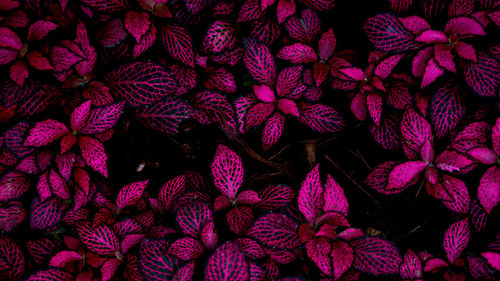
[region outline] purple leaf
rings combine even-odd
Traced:
[[[451,225],[446,231],[444,235],[443,244],[447,257],[450,263],[454,263],[461,255],[463,251],[467,246],[469,242],[470,238],[470,231],[467,219],[463,219]]]
[[[300,16],[296,15],[289,18],[285,23],[285,27],[289,34],[291,38],[295,40],[303,43],[310,44],[315,38],[318,34],[320,30],[320,20],[317,14],[313,11],[309,9],[306,9],[301,12]]]
[[[243,253],[241,251],[235,242],[226,242],[226,243],[217,248],[213,254],[209,258],[205,270],[205,281],[223,281],[227,280],[242,281],[247,281],[249,277],[248,264]]]
[[[131,183],[126,185],[121,188],[116,199],[116,204],[120,212],[122,210],[126,207],[134,205],[142,196],[146,187],[148,183],[148,179],[144,181],[140,181]]]
[[[324,186],[324,200],[323,211],[326,212],[332,211],[340,213],[347,217],[349,206],[347,199],[342,188],[334,179],[330,174],[327,174],[327,178],[326,182]]]
[[[415,252],[410,249],[409,249],[404,256],[403,262],[401,266],[400,273],[401,278],[405,280],[415,280],[422,279],[423,277],[423,269],[422,262],[419,257]]]
[[[51,269],[41,270],[36,272],[32,274],[27,278],[26,277],[25,281],[45,281],[49,280],[54,281],[68,281],[73,280],[73,276],[69,273],[62,269],[53,268],[49,268]]]
[[[233,49],[237,42],[236,33],[236,29],[233,24],[228,21],[224,20],[217,20],[209,26],[208,30],[203,40],[202,46],[203,52],[219,53],[228,50]]]
[[[100,12],[106,13],[110,13],[124,10],[128,7],[124,0],[82,0],[82,3]]]
[[[100,225],[96,227],[92,227],[91,223],[87,222],[81,222],[76,225],[76,230],[82,244],[86,246],[90,251],[100,255],[104,255],[108,256],[113,255],[120,250],[120,247],[118,239],[116,235],[111,228],[106,225]]]
[[[130,104],[135,106],[142,105],[148,105],[158,101],[167,95],[175,93],[177,88],[177,84],[171,74],[161,66],[157,64],[149,62],[136,62],[120,66],[109,73],[105,76],[105,80],[109,83],[110,89],[113,93],[126,99]]]
[[[266,150],[270,149],[274,145],[275,145],[280,138],[282,134],[284,127],[284,123],[285,119],[283,115],[278,113],[276,113],[269,117],[262,132],[262,140],[263,148]]]
[[[255,205],[255,206],[261,210],[266,211],[277,209],[284,207],[290,203],[294,197],[294,190],[290,187],[286,185],[268,185],[263,189],[259,191],[259,198],[261,198],[261,201]]]
[[[385,13],[369,18],[365,24],[364,28],[370,41],[374,44],[375,47],[385,52],[404,52],[418,49],[420,45],[418,42],[414,41],[413,35],[406,30],[393,14]]]
[[[323,200],[323,188],[320,177],[319,170],[319,163],[307,174],[305,179],[302,183],[299,191],[298,198],[298,207],[300,211],[308,221],[312,224],[314,224],[316,220],[321,213],[324,201]]]
[[[244,235],[254,220],[254,217],[251,209],[247,206],[238,206],[231,209],[226,213],[226,219],[230,229],[232,231],[238,235]]]
[[[242,166],[242,162],[240,157],[234,152],[227,147],[223,145],[219,145],[216,151],[213,162],[211,164],[211,172],[214,182],[215,186],[225,195],[231,199],[235,198],[238,191],[242,184],[244,175],[244,170]]]
[[[339,280],[347,271],[351,266],[353,262],[354,258],[354,252],[350,245],[343,241],[336,241],[332,243],[332,250],[330,254],[332,261],[333,276],[335,280]]]
[[[167,210],[171,209],[174,205],[178,197],[186,190],[185,181],[185,175],[182,175],[166,182],[161,188],[158,197],[166,211]]]
[[[375,275],[388,274],[394,274],[399,273],[399,267],[402,262],[402,258],[397,248],[392,243],[380,238],[367,236],[353,241],[351,242],[355,255],[354,266],[361,271],[367,273]]]

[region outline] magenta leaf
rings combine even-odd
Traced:
[[[262,200],[254,206],[264,211],[267,211],[277,209],[284,207],[290,203],[294,197],[294,190],[290,187],[286,185],[268,185],[263,189],[259,191],[259,198]]]
[[[74,130],[78,131],[82,129],[85,125],[90,115],[90,111],[92,102],[93,101],[89,100],[81,104],[73,110],[72,114],[71,115],[71,128]]]
[[[467,186],[465,184],[463,181],[451,176],[447,175],[442,175],[442,183],[437,185],[435,188],[438,192],[434,196],[440,199],[442,199],[444,204],[451,210],[458,213],[465,213],[469,212],[470,202],[470,198]]]
[[[434,94],[431,100],[430,113],[431,118],[437,137],[441,138],[445,136],[457,126],[465,114],[465,106],[462,101],[458,87],[453,82],[449,82],[444,86],[438,89]]]
[[[367,236],[353,241],[351,243],[355,253],[354,266],[361,271],[367,273],[375,275],[386,274],[394,274],[399,273],[399,269],[402,259],[398,249],[390,242],[380,238]]]
[[[179,208],[175,213],[175,217],[176,221],[184,234],[190,236],[194,237],[198,236],[201,232],[205,224],[212,221],[212,212],[209,208],[207,204],[198,201],[194,201],[190,204],[186,204]]]
[[[140,181],[131,183],[126,185],[121,188],[116,199],[116,203],[118,210],[122,210],[126,207],[134,205],[142,196],[146,187],[148,183],[148,179],[144,181]]]
[[[257,19],[263,16],[265,12],[261,9],[260,0],[246,0],[241,7],[239,11],[237,22],[239,23],[241,22],[245,22]]]
[[[32,153],[34,148],[27,147],[23,145],[29,128],[29,122],[19,122],[12,127],[6,130],[4,134],[4,146],[14,153],[15,153],[18,158],[23,158]]]
[[[399,13],[400,13],[404,12],[408,10],[412,4],[413,0],[388,0],[390,8],[395,11]]]
[[[344,128],[345,124],[345,121],[337,111],[331,107],[321,104],[317,104],[299,103],[300,117],[299,121],[314,130],[321,133],[336,132]]]
[[[117,45],[127,37],[127,33],[125,30],[124,25],[121,19],[112,19],[100,29],[96,35],[97,42],[104,47],[112,47]]]
[[[62,203],[60,199],[53,197],[42,202],[37,198],[34,199],[30,210],[30,225],[31,229],[40,230],[44,230],[49,231],[53,230],[60,224],[62,216]]]
[[[95,139],[90,137],[83,136],[79,137],[78,141],[82,156],[89,167],[98,172],[106,178],[108,174],[107,165],[107,161],[108,157],[104,150],[103,144],[99,141]]]
[[[316,10],[321,11],[325,11],[330,9],[334,7],[335,5],[335,1],[331,0],[302,0],[306,5]]]
[[[223,145],[219,145],[216,151],[213,162],[211,164],[211,172],[215,185],[223,194],[232,199],[234,199],[238,191],[242,184],[244,175],[244,170],[242,164],[241,158],[233,151],[227,147]]]
[[[226,219],[230,229],[232,231],[238,235],[244,235],[246,231],[250,226],[254,220],[254,217],[251,209],[247,206],[237,206],[239,207],[233,208],[226,213]]]
[[[254,240],[249,238],[239,238],[234,241],[238,244],[238,245],[241,251],[244,252],[246,256],[251,258],[253,259],[257,259],[261,258],[265,256],[265,253],[261,246]]]
[[[446,253],[448,259],[450,263],[454,263],[461,255],[464,250],[467,246],[469,242],[471,233],[469,227],[467,219],[463,219],[451,225],[446,231],[444,235],[443,242],[443,246]]]
[[[113,128],[117,122],[119,118],[123,112],[125,103],[123,102],[118,102],[103,107],[99,107],[92,110],[88,119],[86,123],[86,126],[81,129],[79,133],[82,134],[96,134],[103,133]]]
[[[20,202],[16,201],[13,201],[5,205],[0,205],[0,230],[7,233],[10,232],[18,226],[22,222],[26,219],[27,215],[25,210]]]
[[[112,229],[106,225],[100,225],[96,227],[92,227],[91,223],[87,222],[81,222],[76,225],[76,229],[79,236],[81,242],[91,251],[97,254],[101,255],[105,255],[109,256],[120,250],[120,247],[118,239],[116,235]]]
[[[319,59],[318,58],[313,48],[307,45],[301,43],[297,43],[292,45],[286,46],[278,52],[277,57],[278,58],[290,61],[291,63],[298,64],[305,64],[315,62]]]
[[[59,252],[52,257],[49,263],[50,266],[64,268],[67,264],[72,262],[81,260],[82,258],[79,253],[75,251],[65,250],[67,251],[63,251]]]
[[[422,146],[427,142],[432,143],[432,134],[431,127],[427,120],[410,107],[407,107],[403,115],[403,118],[401,122],[401,133],[404,140],[406,146],[410,149],[419,154]]]
[[[478,59],[477,63],[471,63],[464,68],[464,74],[466,83],[473,89],[475,93],[481,96],[486,97],[491,97],[497,95],[497,90],[500,84],[500,73],[498,70],[500,67],[500,62],[487,54],[482,52],[478,52]]]
[[[327,178],[326,182],[324,186],[324,197],[323,202],[324,200],[323,211],[325,212],[334,211],[342,214],[347,217],[349,206],[347,199],[342,188],[334,179],[330,174],[327,174]]]
[[[409,249],[404,256],[403,262],[401,266],[400,273],[401,278],[405,280],[413,280],[422,279],[423,275],[423,269],[422,262],[419,257],[415,252],[410,249]]]
[[[398,165],[393,168],[389,175],[387,185],[383,193],[389,194],[402,192],[408,187],[416,183],[420,177],[421,174],[427,166],[423,161],[409,161]]]
[[[318,50],[320,59],[325,61],[329,59],[332,55],[335,50],[336,46],[336,39],[332,28],[330,28],[327,32],[323,33],[321,37],[318,42]]]
[[[497,166],[493,166],[487,170],[481,178],[478,188],[478,192],[477,196],[481,204],[485,209],[487,213],[490,213],[495,206],[497,206],[500,201],[500,168]]]
[[[166,182],[162,187],[158,195],[158,198],[161,202],[165,210],[168,210],[172,208],[179,197],[186,189],[185,182],[186,178],[184,174]]]
[[[135,62],[118,67],[106,75],[105,79],[108,83],[112,92],[117,95],[126,99],[131,104],[135,106],[142,105],[148,105],[158,101],[164,97],[175,92],[177,88],[177,84],[172,75],[163,67],[157,64],[149,62]]]
[[[139,108],[135,114],[135,117],[146,126],[153,129],[158,130],[166,134],[174,134],[178,132],[179,125],[185,120],[190,119],[193,113],[192,109],[188,104],[183,101],[168,97],[162,101],[158,102],[151,106],[143,106]]]
[[[73,277],[71,273],[64,271],[66,270],[55,268],[51,268],[49,269],[41,270],[36,272],[32,274],[27,278],[26,277],[25,281],[44,281],[48,280],[55,281],[68,281],[73,280]]]
[[[285,119],[283,115],[278,113],[276,113],[269,117],[262,132],[262,142],[264,150],[270,149],[274,145],[275,145],[280,138],[283,132]]]
[[[162,28],[162,42],[167,51],[173,58],[178,60],[190,67],[194,67],[194,55],[191,37],[188,32],[188,30],[183,27],[177,25],[168,25]]]
[[[25,269],[25,259],[20,247],[14,241],[7,237],[2,235],[0,238],[0,257],[2,268],[0,272],[0,278],[7,280],[17,281],[21,279],[24,273]]]
[[[249,237],[254,239],[263,244],[269,247],[275,247],[286,250],[296,248],[300,243],[299,238],[296,233],[297,225],[292,219],[285,215],[276,213],[269,213],[258,218],[251,227],[248,232]]]
[[[245,50],[245,54],[243,58],[243,61],[246,67],[250,74],[257,82],[271,86],[274,85],[276,76],[276,68],[273,56],[267,46],[253,39],[246,38],[243,42]]]
[[[312,42],[318,34],[320,30],[320,20],[317,14],[313,11],[309,9],[306,9],[301,12],[300,16],[293,16],[288,19],[285,23],[285,27],[291,37],[295,40],[304,43],[308,44]]]
[[[237,126],[236,121],[234,115],[234,110],[232,105],[225,96],[221,94],[214,91],[202,91],[204,92],[199,92],[194,95],[191,101],[194,107],[200,111],[196,113],[202,114],[202,119],[208,121],[205,123],[217,122],[227,134],[231,136],[237,133]],[[197,119],[202,123],[204,122]]]
[[[336,241],[332,243],[332,250],[330,254],[332,262],[332,270],[333,270],[332,274],[335,280],[339,280],[347,271],[351,266],[353,262],[354,258],[354,252],[351,246],[347,243],[343,241]]]
[[[369,18],[364,27],[369,40],[373,43],[375,47],[385,52],[404,52],[417,49],[420,45],[418,42],[414,41],[413,35],[407,31],[393,14],[385,13]]]
[[[210,25],[204,38],[202,45],[202,49],[206,52],[219,53],[233,48],[237,44],[236,37],[236,29],[233,24],[228,21],[224,20],[218,20]]]
[[[123,0],[83,0],[82,3],[100,12],[109,13],[120,11],[121,11],[127,8],[127,3]]]
[[[332,272],[332,266],[330,262],[330,258],[329,255],[331,251],[331,242],[327,239],[323,237],[318,237],[308,241],[305,246],[306,248],[307,255],[316,265],[324,274],[331,276]]]
[[[126,30],[133,36],[137,43],[140,42],[142,36],[144,36],[148,31],[150,27],[151,23],[148,15],[146,12],[142,12],[128,11],[125,17],[124,24]]]
[[[302,183],[299,191],[298,198],[298,206],[300,211],[308,221],[312,224],[314,224],[316,220],[321,213],[324,201],[323,200],[323,188],[320,177],[319,168],[319,163],[307,174],[305,179]]]
[[[216,89],[228,93],[236,93],[237,87],[234,75],[223,67],[222,67],[209,72],[209,75],[205,81],[204,86],[208,89]]]
[[[68,133],[68,130],[65,125],[55,120],[50,119],[48,120],[36,123],[34,127],[30,131],[28,136],[24,144],[24,145],[29,146],[34,146],[38,147],[47,145],[53,142]]]
[[[196,259],[202,254],[204,250],[202,245],[195,239],[189,237],[185,237],[177,240],[172,243],[168,249],[168,253],[176,256],[180,259],[184,261],[193,260],[191,259]]]
[[[140,253],[139,264],[144,277],[148,280],[154,281],[169,280],[174,276],[175,272],[179,266],[179,260],[174,256],[167,253],[167,242],[159,240],[153,240],[147,239],[142,242],[140,249]]]
[[[223,281],[227,280],[242,281],[248,280],[249,276],[249,266],[243,254],[235,242],[226,242],[226,243],[217,248],[213,254],[209,258],[205,270],[205,281]]]

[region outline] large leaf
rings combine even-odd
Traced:
[[[219,145],[216,151],[214,159],[211,165],[211,172],[214,182],[215,186],[225,195],[231,199],[234,199],[238,191],[242,184],[244,176],[244,170],[242,164],[241,158],[233,151],[227,147],[223,145]]]
[[[107,161],[108,157],[105,151],[102,143],[96,139],[89,137],[85,137],[81,136],[83,137],[79,137],[78,141],[82,156],[89,167],[98,172],[106,178],[108,174],[107,165]]]
[[[29,276],[29,277],[24,280],[27,281],[45,281],[49,280],[54,281],[68,281],[73,280],[73,278],[72,274],[62,269],[56,268],[52,268],[48,269],[37,271]]]
[[[299,107],[300,115],[299,121],[314,130],[321,133],[329,133],[336,132],[344,128],[345,124],[344,118],[333,108],[325,105],[319,104],[299,103]]]
[[[176,211],[175,216],[177,223],[184,234],[189,236],[196,237],[201,233],[202,229],[205,225],[213,220],[212,213],[207,204],[198,201],[194,201],[189,204],[185,204]]]
[[[498,166],[494,166],[489,168],[482,177],[479,184],[477,194],[479,201],[489,214],[493,208],[499,204],[500,200],[500,169]]]
[[[478,55],[478,59],[477,63],[472,63],[468,65],[464,68],[464,74],[466,83],[479,95],[485,97],[492,97],[497,95],[500,84],[500,71],[497,70],[500,68],[500,62],[487,54],[479,51]]]
[[[231,280],[238,281],[245,281],[249,279],[249,266],[243,254],[235,242],[226,242],[226,243],[217,248],[210,258],[208,259],[205,270],[205,281],[227,281]]]
[[[228,21],[224,20],[218,20],[210,25],[204,38],[202,45],[202,49],[206,52],[219,53],[226,50],[231,49],[235,46],[237,42],[236,37],[236,29],[233,24]]]
[[[194,54],[191,37],[187,29],[183,27],[173,24],[166,26],[162,28],[162,39],[163,45],[167,50],[167,51],[173,58],[178,60],[190,67],[194,67]]]
[[[185,174],[177,177],[166,182],[162,187],[158,195],[158,198],[163,205],[166,211],[173,207],[177,199],[186,189],[185,182],[186,179]]]
[[[111,90],[114,94],[124,98],[132,105],[136,106],[141,105],[148,105],[160,100],[167,95],[175,93],[177,89],[177,84],[172,75],[163,66],[150,62],[135,62],[120,66],[106,75],[105,79],[109,85]]]
[[[119,118],[123,112],[125,103],[123,102],[118,102],[103,107],[99,107],[92,110],[89,117],[86,122],[86,125],[80,130],[79,134],[97,134],[105,132],[113,128],[117,122]]]
[[[40,230],[50,231],[55,229],[60,224],[62,216],[62,201],[58,198],[54,197],[43,202],[42,202],[37,198],[34,199],[30,210],[30,225],[31,229]]]
[[[38,147],[47,145],[51,143],[60,138],[69,132],[65,125],[55,120],[50,119],[48,120],[36,123],[34,127],[30,131],[28,136],[24,144],[24,145],[29,146],[34,146]]]
[[[254,206],[264,211],[267,211],[281,208],[287,206],[291,202],[294,197],[294,190],[290,187],[286,185],[268,185],[263,189],[258,192],[261,201]]]

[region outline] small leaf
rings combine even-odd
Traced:
[[[149,180],[141,181],[131,183],[126,185],[121,188],[116,199],[116,203],[118,208],[118,210],[122,210],[126,207],[133,205],[141,198],[147,185]]]

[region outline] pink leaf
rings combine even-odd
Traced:
[[[284,123],[285,119],[283,115],[278,113],[276,113],[269,117],[262,132],[262,142],[264,150],[270,149],[273,145],[277,143],[281,136],[284,128]]]
[[[299,106],[300,113],[300,117],[299,121],[314,130],[321,133],[332,132],[336,132],[341,130],[345,125],[344,119],[336,110],[331,107],[325,105],[317,104],[300,103]]]
[[[135,114],[136,118],[147,127],[158,130],[166,134],[173,134],[177,133],[179,125],[193,115],[193,109],[186,102],[169,97],[159,102],[158,102],[151,106],[144,106],[139,108]]]
[[[332,243],[332,247],[331,256],[332,262],[333,276],[335,280],[339,280],[343,274],[347,272],[347,271],[351,266],[353,262],[354,258],[354,252],[350,245],[345,242],[339,240]]]
[[[50,119],[48,120],[36,123],[34,127],[31,129],[29,134],[24,144],[28,146],[34,146],[38,147],[47,145],[53,142],[68,133],[68,130],[65,125],[55,120]]]
[[[495,270],[500,271],[500,255],[499,253],[491,252],[485,252],[481,254]]]
[[[163,45],[167,50],[167,51],[173,58],[178,60],[190,67],[194,67],[194,55],[191,36],[189,35],[188,30],[180,26],[171,24],[162,28],[162,39]]]
[[[463,219],[451,225],[446,231],[444,235],[443,244],[447,257],[450,263],[454,263],[461,255],[464,250],[467,246],[469,242],[471,233],[469,228],[467,219]]]
[[[485,31],[481,24],[472,18],[466,17],[457,17],[449,20],[444,29],[445,33],[450,35],[455,34],[462,37],[465,37],[477,35],[486,35]]]
[[[477,196],[482,206],[486,209],[487,213],[490,213],[495,206],[500,202],[500,167],[493,166],[487,170],[481,178],[478,188],[478,192]]]
[[[370,236],[358,239],[351,242],[355,255],[354,266],[361,271],[367,273],[375,275],[388,274],[395,274],[399,272],[399,267],[402,262],[402,258],[397,248],[392,243],[377,237],[368,237]]]
[[[406,30],[393,14],[385,13],[369,18],[364,27],[365,31],[369,39],[374,45],[377,48],[385,52],[403,52],[417,49],[420,45],[418,42],[414,41],[413,35]]]
[[[332,272],[332,268],[329,255],[331,251],[331,244],[329,240],[325,238],[315,238],[308,241],[305,246],[306,247],[307,255],[318,267],[321,271],[323,273],[330,276]]]
[[[301,43],[297,43],[292,45],[286,46],[280,50],[276,56],[277,58],[287,60],[295,64],[303,64],[315,62],[319,59],[318,58],[313,48],[307,45]]]
[[[290,218],[282,214],[276,213],[268,213],[258,218],[251,227],[248,232],[249,237],[254,239],[263,244],[269,247],[276,247],[282,249],[293,249],[300,245],[299,237],[297,235],[297,224]]]
[[[186,204],[181,207],[176,211],[175,216],[177,222],[182,231],[185,235],[192,236],[196,236],[200,234],[202,230],[206,231],[206,224],[212,221],[212,212],[209,208],[207,204],[198,201],[194,201],[190,204]]]
[[[245,54],[243,58],[243,61],[246,67],[250,74],[257,82],[271,86],[274,85],[276,76],[276,68],[273,56],[267,46],[253,39],[245,39],[243,42],[245,50]]]
[[[148,31],[150,27],[151,23],[148,15],[146,12],[142,12],[128,11],[125,17],[124,24],[125,28],[135,39],[138,44],[141,39],[141,37],[145,35]]]
[[[289,0],[278,0],[277,11],[277,16],[278,24],[282,24],[287,18],[294,14],[295,14],[296,8],[296,7],[295,3]]]
[[[123,112],[125,103],[123,102],[118,102],[112,104],[101,107],[96,108],[92,110],[88,119],[86,123],[86,126],[81,129],[80,134],[96,134],[103,133],[113,128],[117,122],[119,118]]]
[[[204,250],[202,245],[195,239],[189,237],[185,237],[177,240],[172,243],[168,249],[168,253],[176,256],[182,260],[185,261],[196,259],[202,254]]]
[[[127,5],[124,0],[82,0],[82,3],[100,12],[109,13],[120,11],[121,11],[127,8]]]
[[[56,197],[53,197],[43,202],[41,202],[36,196],[32,204],[30,212],[30,225],[31,229],[38,230],[52,231],[60,224],[62,216],[62,203],[60,199]]]
[[[349,67],[347,68],[343,68],[338,70],[348,77],[356,81],[363,81],[365,78],[364,74],[362,69],[353,67]]]
[[[205,52],[220,53],[220,52],[234,48],[237,42],[236,33],[236,29],[231,22],[224,20],[218,20],[210,25],[203,40],[202,48]]]
[[[127,37],[127,33],[125,30],[123,23],[121,19],[112,19],[106,24],[98,31],[96,36],[97,38],[97,42],[104,47],[112,47],[117,45]]]
[[[444,73],[444,69],[440,67],[434,58],[431,58],[428,62],[422,77],[421,88],[423,88],[434,82],[437,78],[441,77]]]
[[[303,43],[310,44],[315,38],[318,34],[320,30],[320,20],[317,14],[313,11],[309,9],[306,9],[301,12],[300,16],[294,16],[289,18],[285,23],[285,27],[291,37],[295,40]]]
[[[101,271],[102,281],[108,281],[112,279],[117,269],[121,262],[117,259],[113,258],[106,261],[102,266],[100,270]]]
[[[238,206],[231,209],[226,213],[226,219],[229,226],[229,229],[239,236],[244,235],[254,220],[254,217],[251,209],[247,206]]]
[[[2,269],[0,276],[3,279],[16,281],[21,279],[25,272],[25,259],[20,247],[11,239],[7,237],[2,235],[0,238],[0,257]],[[50,280],[58,281],[59,280],[51,279]]]
[[[410,249],[409,249],[404,256],[403,262],[401,266],[400,273],[401,277],[405,280],[415,280],[422,279],[423,277],[423,269],[422,262],[419,257],[415,252]]]
[[[434,57],[436,61],[439,65],[440,66],[447,70],[451,72],[456,72],[454,58],[451,52],[451,49],[448,49],[445,45],[439,44],[434,46]]]
[[[213,162],[211,164],[211,173],[214,179],[214,183],[217,188],[225,195],[232,199],[234,199],[238,191],[242,184],[244,175],[244,171],[241,159],[235,152],[231,150],[227,147],[223,145],[219,145],[216,151]]]
[[[482,52],[477,52],[477,63],[471,63],[466,66],[464,70],[464,74],[466,83],[479,95],[485,97],[492,97],[497,95],[497,90],[500,83],[500,73],[498,70],[500,67],[500,62],[487,54]]]
[[[300,78],[301,78],[303,67],[301,66],[295,66],[293,67],[288,67],[284,69],[279,73],[276,85],[276,91],[278,96],[282,97],[287,95],[291,93],[296,88]]]
[[[291,115],[295,117],[299,117],[300,116],[300,112],[295,101],[290,99],[284,98],[280,99],[279,98],[277,106],[279,110],[285,114]]]
[[[135,62],[118,67],[106,75],[105,80],[110,84],[110,90],[119,96],[123,97],[131,104],[135,106],[144,104],[146,105],[151,104],[176,91],[177,85],[172,75],[161,66],[150,62],[143,63],[141,62]]]
[[[327,32],[323,33],[321,37],[318,42],[318,47],[319,57],[323,60],[325,61],[329,59],[332,55],[336,47],[336,39],[333,32],[333,29],[330,28]]]
[[[159,240],[154,240],[146,239],[141,243],[139,264],[144,278],[154,281],[171,280],[175,272],[179,266],[179,260],[174,256],[167,253],[167,242]]]
[[[265,211],[282,208],[290,203],[294,197],[294,191],[291,187],[284,185],[268,185],[263,189],[259,191],[259,197],[262,200],[255,206],[259,209]]]
[[[428,44],[443,43],[447,43],[448,41],[448,36],[444,33],[442,31],[432,30],[425,30],[415,39],[416,41]]]
[[[431,29],[431,27],[428,22],[424,19],[418,16],[409,16],[402,18],[398,18],[401,23],[402,23],[404,27],[414,34],[420,34],[425,31]]]
[[[325,212],[333,211],[338,212],[347,217],[349,206],[347,199],[342,188],[334,179],[330,174],[327,174],[327,178],[326,182],[324,186],[324,194],[323,199],[324,203],[323,210]]]
[[[51,21],[41,20],[40,20],[30,25],[28,33],[28,38],[27,36],[28,41],[44,39],[48,34],[50,32],[57,28],[58,26],[57,24]]]
[[[410,107],[407,107],[403,115],[401,123],[401,133],[405,143],[408,147],[410,149],[418,153],[420,152],[421,148],[424,144],[426,142],[432,143],[432,134],[431,127],[427,120]]]
[[[84,102],[74,109],[71,115],[71,128],[74,130],[78,131],[84,127],[90,114],[90,110],[92,102],[93,101],[89,100],[85,102]]]
[[[116,204],[119,210],[123,210],[123,208],[133,205],[141,198],[148,183],[148,179],[144,181],[140,181],[131,183],[126,185],[121,188],[116,199]]]
[[[454,82],[448,82],[434,93],[431,100],[430,115],[437,137],[441,138],[445,136],[450,132],[456,128],[456,127],[465,115],[466,108],[462,101],[459,88]]]
[[[415,184],[418,179],[419,179],[421,174],[428,165],[421,161],[409,161],[398,165],[394,167],[392,171],[390,172],[387,186],[385,190],[386,193],[398,193],[403,191],[409,186]]]
[[[460,57],[464,59],[474,61],[472,62],[477,62],[477,54],[475,48],[471,45],[461,41],[459,41],[455,46],[455,50]]]
[[[101,225],[94,227],[88,222],[81,222],[76,225],[76,229],[79,236],[81,242],[91,251],[97,254],[102,255],[114,255],[116,251],[120,251],[120,247],[118,239],[116,235],[111,228],[105,225]]]
[[[226,280],[245,281],[249,278],[248,268],[249,266],[244,255],[240,250],[236,243],[232,242],[226,242],[226,243],[218,247],[213,254],[209,258],[205,270],[205,281],[222,281]]]
[[[273,89],[266,85],[253,85],[253,88],[255,96],[260,100],[264,102],[273,102],[275,99],[275,95]]]
[[[182,175],[166,182],[161,188],[158,197],[166,211],[173,207],[178,197],[186,190],[185,181],[185,175]]]
[[[51,258],[49,265],[55,267],[57,267],[64,268],[67,264],[72,262],[81,260],[83,258],[77,252],[73,251],[62,251],[60,252],[59,252]]]
[[[319,168],[319,163],[308,173],[305,179],[302,183],[299,191],[298,198],[298,206],[300,211],[309,222],[313,224],[321,213],[324,201],[323,196],[323,187],[320,179]]]
[[[98,172],[106,178],[108,174],[107,165],[107,161],[108,157],[105,152],[103,144],[99,141],[91,137],[81,136],[78,140],[79,146],[83,157],[87,165],[94,170]]]

